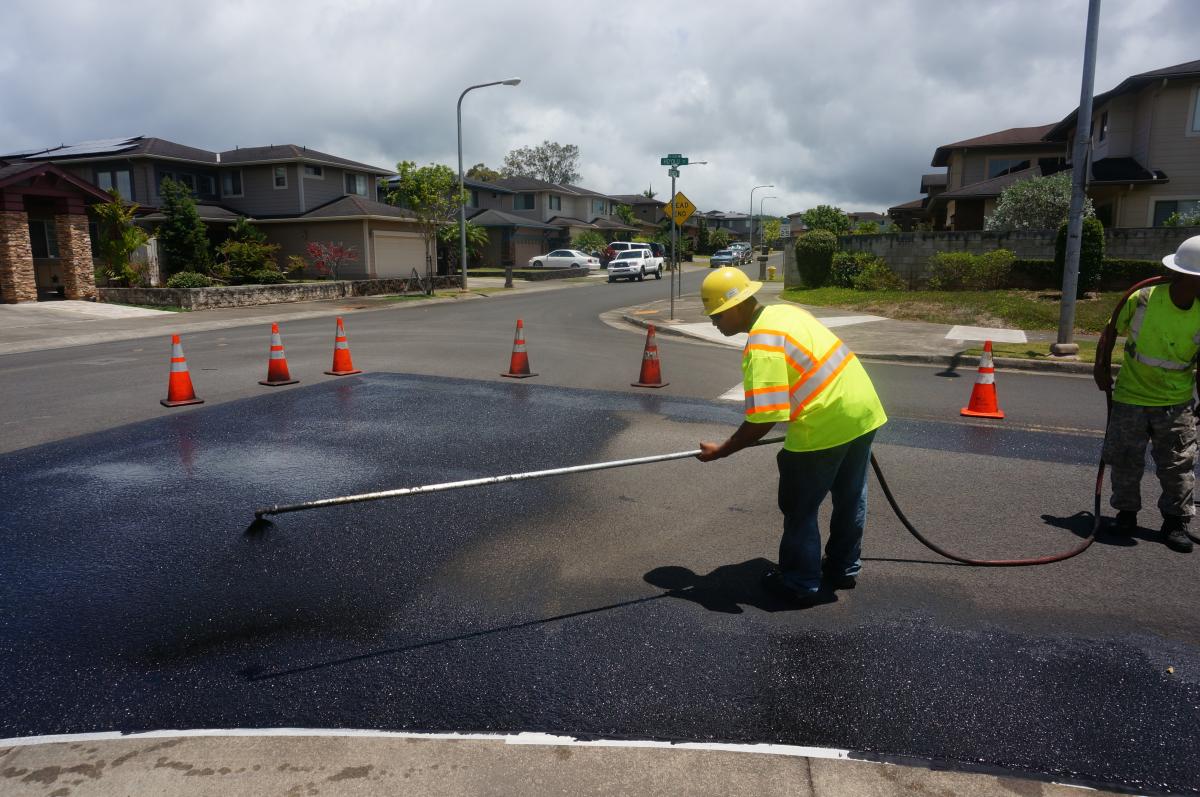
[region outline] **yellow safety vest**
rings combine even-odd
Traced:
[[[1140,290],[1127,301],[1118,317],[1116,325],[1118,334],[1127,334],[1124,359],[1113,393],[1113,399],[1122,403],[1143,406],[1168,406],[1186,403],[1192,398],[1198,352],[1200,352],[1200,301],[1195,301],[1188,310],[1180,310],[1171,299],[1168,285],[1156,285]]]
[[[742,361],[744,381],[746,421],[758,423],[788,421],[784,449],[791,451],[815,451],[842,445],[883,425],[887,418],[869,377],[857,358],[839,338],[806,311],[790,305],[771,305],[763,308],[750,330]]]

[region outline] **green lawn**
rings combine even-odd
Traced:
[[[1049,354],[1049,344],[1043,343],[1022,344],[1012,343],[993,343],[993,356],[998,357],[1038,360],[1048,360],[1052,359]],[[1097,347],[1095,341],[1078,340],[1074,342],[1079,346],[1078,359],[1083,362],[1094,363]],[[1114,348],[1112,355],[1112,364],[1117,365],[1123,364],[1123,347],[1119,345]],[[963,354],[979,357],[982,353],[982,346],[965,350]]]
[[[857,291],[850,288],[789,289],[780,295],[783,299],[801,304],[845,308],[895,319],[917,320],[935,323],[1007,327],[1028,330],[1058,330],[1060,310],[1060,293],[1052,291]],[[1075,328],[1078,333],[1097,334],[1104,328],[1122,292],[1104,292],[1076,302]]]

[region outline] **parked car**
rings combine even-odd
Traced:
[[[617,254],[635,247],[635,243],[620,241],[615,241],[608,244],[602,255],[601,263],[606,266],[611,261],[616,258]]]
[[[622,278],[630,280],[636,279],[640,281],[652,273],[656,279],[662,279],[663,267],[662,259],[654,257],[650,249],[646,248],[633,248],[619,252],[616,256],[608,265],[608,282],[613,282]]]
[[[714,253],[710,258],[709,264],[711,269],[720,266],[732,266],[740,260],[732,249],[722,249]]]
[[[749,244],[745,242],[733,242],[729,247],[737,258],[739,262],[743,263],[751,261],[752,256],[752,251]]]
[[[600,268],[599,260],[583,252],[576,250],[560,249],[552,251],[547,254],[535,256],[529,260],[529,266],[533,268],[554,267],[585,267],[591,269]]]

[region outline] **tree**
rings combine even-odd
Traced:
[[[169,272],[190,271],[211,275],[213,271],[213,261],[206,227],[199,217],[190,190],[182,184],[170,178],[165,178],[160,186],[161,210],[165,217],[156,230],[162,256]]]
[[[763,225],[763,241],[768,245],[776,241],[780,238],[782,226],[781,221],[777,218],[768,218]]]
[[[705,220],[702,215],[699,219],[696,245],[697,251],[703,254],[707,254],[712,251],[711,246],[710,233]]]
[[[1081,230],[1080,251],[1079,255],[1076,294],[1076,299],[1084,299],[1088,291],[1098,289],[1103,265],[1105,242],[1103,225],[1097,218],[1085,218]],[[1068,225],[1065,220],[1060,226],[1056,237],[1055,254],[1055,264],[1060,284],[1065,267],[1068,232]]]
[[[466,202],[466,192],[459,190],[457,175],[448,167],[440,164],[431,164],[418,168],[414,162],[404,161],[398,163],[399,178],[388,193],[388,202],[405,207],[417,217],[418,226],[425,244],[427,282],[426,293],[432,294],[437,235],[439,228],[452,222],[457,217],[460,206]]]
[[[342,268],[358,260],[358,251],[353,247],[346,247],[340,242],[321,242],[313,241],[307,244],[306,249],[313,266],[319,276],[324,277],[328,276],[337,279]]]
[[[652,184],[650,184],[649,188],[641,193],[641,196],[652,199],[656,196],[656,192],[652,189]]]
[[[437,234],[438,241],[446,255],[446,261],[452,272],[460,271],[461,242],[459,229],[457,225],[445,225],[440,228]],[[489,243],[489,237],[486,229],[477,225],[467,222],[465,226],[466,244],[468,259],[478,258]]]
[[[618,204],[615,208],[615,212],[625,225],[636,226],[636,217],[631,205],[622,204]]]
[[[818,205],[817,207],[807,210],[802,214],[801,219],[809,230],[825,230],[837,235],[845,235],[850,229],[850,220],[840,208],[828,205]]]
[[[131,262],[131,255],[148,240],[147,232],[132,222],[138,205],[125,206],[118,191],[114,189],[109,192],[112,197],[111,201],[94,205],[92,211],[97,220],[98,236],[96,243],[100,259],[104,262],[103,275],[108,279],[132,286],[140,280],[142,274]]]
[[[729,243],[730,237],[728,231],[719,228],[711,231],[708,236],[708,242],[713,252],[727,247]]]
[[[579,150],[577,146],[572,144],[564,145],[545,140],[538,147],[522,147],[507,153],[502,170],[503,177],[514,177],[519,176],[537,179],[556,184],[564,184],[578,181],[581,175],[578,170]]]
[[[824,286],[829,278],[833,258],[838,249],[837,237],[831,230],[817,229],[808,232],[798,238],[795,247],[795,256],[798,269],[804,287],[815,288]]]
[[[493,183],[502,178],[501,173],[488,167],[483,163],[474,164],[466,173],[464,177],[484,182]]]
[[[605,248],[607,244],[602,234],[595,230],[585,230],[578,235],[572,242],[572,248],[588,253],[595,252],[602,252]]]
[[[1064,171],[1048,177],[1035,177],[1014,183],[1003,190],[997,201],[994,213],[985,220],[985,229],[993,231],[1030,230],[1055,230],[1068,217],[1072,190],[1072,177],[1070,171]],[[1084,218],[1094,217],[1094,208],[1090,199],[1085,199]]]

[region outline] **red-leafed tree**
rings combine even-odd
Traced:
[[[347,265],[358,261],[358,251],[353,247],[347,247],[340,242],[323,242],[313,241],[308,244],[306,249],[313,267],[319,276],[338,279],[340,270]]]

